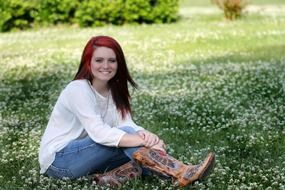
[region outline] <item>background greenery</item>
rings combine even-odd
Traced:
[[[0,34],[0,189],[100,189],[84,178],[74,181],[53,180],[40,175],[37,157],[40,138],[46,126],[52,108],[60,92],[75,74],[84,45],[91,36],[104,34],[115,37],[123,46],[132,75],[140,86],[139,90],[132,90],[134,115],[136,123],[160,135],[168,145],[168,152],[186,163],[198,163],[210,150],[215,152],[217,160],[213,173],[206,181],[194,184],[186,189],[285,189],[285,137],[285,121],[284,117],[285,107],[285,8],[283,4],[274,4],[270,1],[263,1],[262,5],[254,5],[241,20],[234,22],[225,21],[221,12],[214,6],[194,8],[190,2],[185,2],[180,9],[181,19],[176,23],[168,24],[109,26],[82,29],[65,26]],[[169,183],[156,178],[148,178],[125,184],[124,189],[177,189]],[[202,1],[192,1],[197,6]]]
[[[36,27],[48,25],[63,24],[72,24],[86,27],[89,26],[101,26],[107,24],[114,24],[119,25],[129,23],[168,23],[177,20],[178,0],[95,0],[71,0],[31,0],[27,1],[17,0],[0,0],[0,32],[13,30],[26,29],[32,27]]]
[[[195,0],[180,0],[180,4],[183,6],[212,6],[212,4],[210,0],[199,0],[201,1]],[[282,0],[271,0],[273,1],[265,0],[248,0],[249,4],[254,5],[271,5],[269,4],[278,5],[284,5],[284,1]]]

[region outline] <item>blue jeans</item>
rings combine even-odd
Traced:
[[[132,155],[139,147],[124,148],[110,147],[99,144],[93,141],[90,137],[85,137],[87,138],[72,141],[63,149],[56,153],[55,159],[51,166],[48,169],[45,174],[51,177],[60,179],[65,177],[71,179],[75,179],[80,177],[89,175],[95,173],[100,173],[111,170],[122,165],[126,163],[132,159]],[[130,127],[122,127],[120,129],[130,134],[136,133],[134,129]]]

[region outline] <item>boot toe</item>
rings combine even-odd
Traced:
[[[211,173],[213,168],[214,168],[215,160],[215,155],[213,153],[209,153],[208,155],[201,165],[202,170],[200,176],[199,175],[199,180],[203,180]]]

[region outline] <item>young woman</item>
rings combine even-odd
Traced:
[[[56,178],[65,178],[75,179],[84,176],[95,174],[104,173],[100,175],[95,175],[94,179],[101,185],[108,185],[119,186],[131,178],[139,176],[143,170],[143,174],[150,174],[150,170],[172,178],[180,185],[183,186],[205,177],[209,172],[214,162],[214,158],[213,154],[209,154],[207,158],[200,165],[192,166],[185,165],[166,154],[164,142],[155,134],[139,126],[134,123],[131,116],[130,95],[128,89],[128,83],[136,88],[136,84],[130,76],[122,49],[116,40],[107,36],[97,36],[91,38],[86,45],[83,52],[79,68],[74,80],[69,83],[61,93],[55,105],[40,144],[39,159],[42,174]]]

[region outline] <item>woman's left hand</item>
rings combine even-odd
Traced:
[[[147,147],[151,147],[159,143],[160,140],[158,136],[154,134],[149,131],[145,130],[141,130],[137,132],[140,137],[145,141],[145,146]]]

